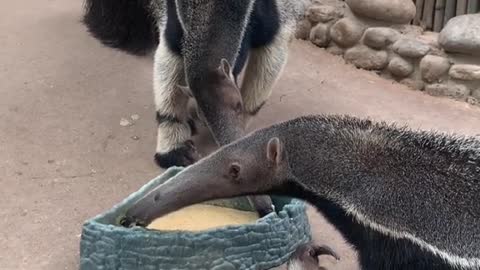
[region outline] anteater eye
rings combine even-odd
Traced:
[[[239,164],[237,163],[233,163],[230,165],[229,172],[229,176],[233,179],[235,180],[239,178],[240,174],[240,169],[241,169]]]
[[[243,111],[243,107],[241,102],[237,102],[239,103],[236,103],[235,108],[235,112],[237,113],[241,113]]]

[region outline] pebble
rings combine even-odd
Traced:
[[[413,38],[415,38],[426,45],[430,46],[430,51],[427,53],[430,55],[434,55],[438,56],[447,57],[447,55],[443,49],[441,48],[438,40],[439,34],[434,32],[426,31],[420,35]]]
[[[140,119],[140,116],[137,114],[133,114],[132,116],[131,114],[131,119],[134,121],[136,121]]]
[[[319,23],[313,28],[312,29],[310,33],[310,41],[317,46],[322,47],[327,47],[330,42],[330,37],[328,33],[329,31],[329,25],[321,23]]]
[[[393,45],[393,50],[400,55],[406,57],[413,58],[417,58],[425,56],[430,50],[430,46],[424,43],[414,39],[408,38],[403,38],[396,41]]]
[[[130,122],[131,121],[125,118],[121,118],[120,122],[120,126],[125,127],[130,126],[133,124]]]
[[[140,139],[140,137],[135,135],[131,137],[131,139],[136,140],[136,141]]]
[[[430,83],[435,82],[442,78],[443,76],[447,74],[450,67],[450,63],[448,59],[443,57],[431,55],[426,55],[428,56],[423,57],[420,62],[419,67],[421,74],[422,78],[426,81]]]
[[[440,84],[436,83],[438,84],[433,84],[425,86],[425,91],[429,94],[433,96],[445,96],[459,100],[466,101],[466,100],[470,93],[470,91],[466,86],[458,84]]]
[[[416,38],[424,33],[424,29],[420,26],[408,24],[401,24],[399,25],[391,25],[390,27],[398,31],[403,35],[410,38]]]
[[[333,41],[338,45],[345,48],[351,47],[357,43],[361,38],[365,29],[365,27],[360,23],[353,20],[349,18],[344,18],[337,21],[330,29],[330,35]]]
[[[358,68],[370,70],[379,70],[384,68],[388,63],[388,56],[387,52],[374,50],[368,47],[363,45],[359,45],[350,49],[345,52],[344,57],[346,61],[352,63]]]
[[[319,22],[324,23],[343,17],[343,10],[335,8],[334,6],[326,5],[312,5],[307,9],[306,13],[306,17],[313,23],[317,23]]]
[[[432,47],[440,48],[439,41],[439,33],[429,31],[425,31],[423,34],[417,37],[418,40]]]
[[[476,55],[480,55],[480,13],[476,14],[462,15],[450,19],[439,35],[439,44],[448,52],[452,52]]]
[[[405,24],[410,22],[414,17],[416,13],[416,9],[415,5],[412,0],[346,0],[346,2],[352,11],[358,15],[361,15],[369,18],[383,21],[388,22],[400,24]]]
[[[339,56],[344,54],[344,49],[339,47],[334,43],[331,43],[329,47],[326,49],[330,54],[337,55]]]
[[[477,89],[472,92],[472,96],[478,100],[480,100],[480,88]]]
[[[480,105],[479,99],[476,98],[472,96],[468,96],[470,97],[467,97],[467,103],[468,103],[472,105]]]
[[[402,80],[401,79],[400,83],[407,86],[408,87],[414,90],[423,90],[425,86],[425,84],[423,81],[410,78],[406,78]]]
[[[410,75],[414,70],[414,69],[413,65],[406,60],[400,57],[397,56],[392,58],[387,68],[390,72],[390,73],[399,78],[404,78]]]
[[[480,66],[478,65],[458,64],[452,66],[449,72],[449,75],[453,78],[461,80],[466,80],[471,81],[476,80],[480,80]]]
[[[295,36],[297,39],[308,40],[312,26],[312,25],[309,20],[305,19],[303,19],[297,24],[296,29]]]
[[[368,46],[375,49],[382,49],[397,41],[400,37],[400,33],[393,29],[386,27],[373,27],[366,30],[363,39],[363,43]]]

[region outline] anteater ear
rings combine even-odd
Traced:
[[[267,147],[267,159],[275,164],[279,164],[283,161],[284,155],[283,150],[284,152],[284,148],[282,143],[278,137],[274,137],[269,140]]]
[[[190,88],[187,86],[177,85],[177,88],[184,94],[189,97],[193,97],[193,95]]]
[[[227,77],[231,78],[232,76],[232,67],[226,58],[222,58],[220,67],[221,69]]]

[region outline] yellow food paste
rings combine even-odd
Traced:
[[[150,229],[169,231],[175,230],[188,231],[199,231],[231,225],[241,225],[255,222],[258,218],[258,214],[255,212],[243,211],[224,207],[202,204],[189,206],[177,211],[156,219],[146,227]]]

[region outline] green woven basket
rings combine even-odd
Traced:
[[[84,225],[80,245],[80,270],[133,270],[152,269],[219,270],[235,269],[242,270],[259,270],[268,269],[285,263],[298,246],[311,240],[310,229],[303,202],[293,199],[281,197],[274,197],[273,201],[277,212],[270,214],[254,223],[240,226],[229,226],[201,232],[192,232],[178,231],[162,232],[138,228],[128,229],[118,225],[119,220],[127,210],[135,201],[154,188],[179,172],[183,168],[171,168],[120,203],[107,212],[87,221]],[[212,201],[208,203],[244,210],[250,209],[248,201],[242,197],[237,199]]]

